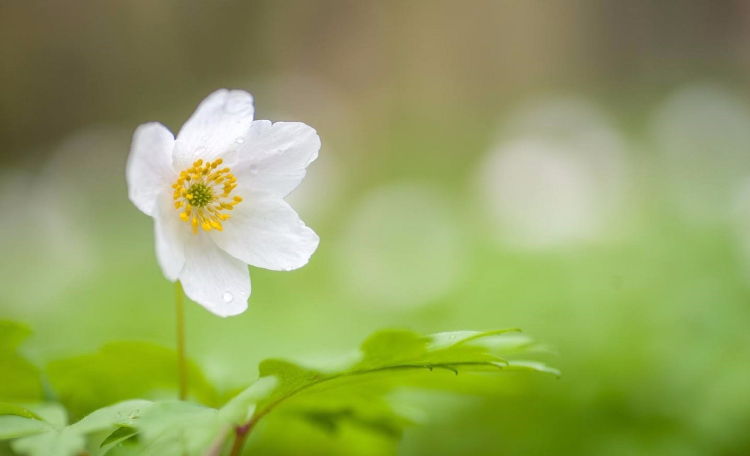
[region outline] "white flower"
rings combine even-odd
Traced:
[[[320,140],[314,129],[302,123],[288,122],[253,121],[253,97],[245,91],[221,89],[208,96],[184,125],[176,137],[161,123],[148,123],[139,126],[135,132],[126,171],[130,200],[144,213],[154,218],[157,260],[165,276],[171,281],[180,280],[187,296],[218,316],[236,315],[246,310],[251,288],[247,264],[273,270],[292,270],[305,265],[318,246],[319,237],[299,219],[298,215],[283,199],[303,181],[307,167],[318,155]]]

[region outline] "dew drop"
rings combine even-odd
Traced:
[[[249,167],[249,171],[253,174],[258,174],[258,167],[256,165],[252,165]]]
[[[236,138],[235,142],[239,144],[243,144],[245,141],[246,140],[242,137],[237,137],[239,138]]]
[[[232,293],[231,293],[227,291],[223,295],[223,300],[228,303],[232,301],[234,297],[233,297]]]
[[[205,153],[207,149],[204,147],[198,147],[195,151],[196,154],[200,154]]]
[[[207,134],[202,136],[201,140],[205,142],[206,140],[207,142],[209,138],[209,134],[208,136]]]

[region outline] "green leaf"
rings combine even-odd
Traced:
[[[7,320],[0,320],[0,350],[11,348],[15,348],[32,333],[29,327],[21,323]]]
[[[134,427],[142,412],[149,408],[154,404],[150,401],[142,400],[129,400],[95,411],[78,422],[69,427],[82,434],[87,434],[108,429],[115,426],[122,427]]]
[[[0,440],[14,439],[20,437],[37,434],[41,433],[53,428],[48,423],[32,418],[23,417],[19,415],[5,415],[0,417]]]
[[[41,401],[44,396],[39,369],[19,355],[12,352],[0,352],[0,366],[2,366],[2,380],[0,383],[0,401],[7,402],[32,402]]]
[[[268,398],[264,402],[272,402],[277,399],[290,395],[296,391],[304,388],[327,376],[320,372],[304,368],[290,362],[274,359],[263,360],[259,365],[259,380],[268,377],[274,377],[279,381],[278,386]]]
[[[517,360],[515,361],[510,361],[508,368],[509,370],[528,371],[547,373],[551,374],[559,378],[561,377],[561,372],[557,369],[548,366],[543,363],[533,361],[523,360]]]
[[[43,420],[55,427],[62,428],[68,424],[68,418],[66,410],[58,403],[49,402],[45,403],[28,404],[27,408],[39,416]]]
[[[401,330],[386,330],[375,333],[363,342],[361,350],[363,356],[361,361],[355,365],[355,369],[362,370],[372,370],[400,364],[408,364],[421,357],[427,352],[426,339],[412,332]]]
[[[451,389],[456,383],[455,376],[462,372],[483,375],[476,379],[491,381],[485,374],[522,370],[550,373],[559,377],[559,372],[538,361],[530,361],[514,358],[530,354],[536,346],[531,338],[514,334],[516,328],[482,332],[466,331],[440,333],[425,337],[406,330],[388,330],[375,333],[361,345],[361,357],[347,368],[326,372],[305,367],[283,360],[264,360],[259,367],[259,377],[275,376],[280,384],[269,396],[261,401],[251,421],[256,421],[277,408],[281,415],[300,417],[330,432],[337,432],[341,422],[347,422],[393,438],[400,436],[401,430],[412,421],[397,411],[388,400],[389,393],[397,388],[426,386],[430,388]],[[431,382],[421,382],[422,378],[431,378]],[[436,375],[439,370],[450,375]]]
[[[14,451],[31,456],[75,456],[85,449],[85,438],[81,435],[68,429],[54,430],[37,435],[23,438],[16,440],[11,443],[11,447]]]
[[[55,426],[34,419],[30,411],[14,406],[3,407],[8,416],[0,416],[0,435],[6,438],[20,438],[11,443],[14,451],[32,456],[75,456],[86,447],[87,437],[106,431],[111,431],[101,442],[94,442],[104,454],[115,448],[120,443],[138,435],[138,446],[142,449],[136,454],[165,456],[202,455],[214,446],[223,444],[226,436],[238,425],[242,424],[254,411],[256,401],[269,395],[278,383],[274,377],[267,377],[255,383],[231,400],[220,410],[182,401],[166,401],[155,403],[143,400],[132,400],[118,403],[93,412],[74,424],[66,427]]]
[[[496,387],[493,376],[510,371],[532,371],[559,375],[558,371],[536,360],[523,359],[538,347],[529,337],[508,333],[515,330],[479,332],[464,331],[423,336],[404,330],[389,330],[375,333],[362,344],[359,358],[336,370],[313,369],[282,360],[264,360],[259,367],[259,379],[219,409],[188,402],[172,400],[155,402],[136,400],[121,402],[95,411],[71,426],[57,426],[38,419],[41,414],[16,406],[2,406],[0,413],[0,438],[18,438],[10,444],[15,451],[30,456],[75,456],[86,447],[100,449],[99,454],[137,454],[141,456],[182,456],[217,455],[226,449],[235,430],[241,435],[270,413],[279,419],[288,418],[302,420],[329,433],[337,433],[344,425],[390,439],[397,439],[412,421],[392,393],[399,389],[416,387],[451,390],[463,380],[471,378],[469,392],[477,393],[480,382]],[[51,377],[61,390],[61,399],[82,409],[97,401],[106,402],[131,390],[121,385],[122,378],[137,379],[134,390],[143,391],[166,385],[177,386],[173,365],[166,369],[160,364],[174,361],[173,352],[145,344],[111,344],[96,354],[58,362],[50,367]],[[82,398],[64,395],[82,391]],[[117,393],[106,392],[109,386]],[[98,388],[96,382],[105,382]]]
[[[239,425],[246,421],[255,409],[255,405],[258,400],[269,396],[278,383],[274,377],[266,377],[258,381],[229,401],[225,406],[218,410],[191,403],[176,401],[166,401],[155,404],[144,413],[142,419],[134,425],[140,433],[143,455],[166,456],[201,455],[206,454],[209,450],[221,447],[229,434]]]
[[[279,383],[277,378],[273,376],[265,376],[254,383],[227,403],[219,412],[221,420],[229,424],[240,425],[250,418],[255,409],[256,403],[260,400],[269,396]]]
[[[0,402],[34,402],[43,400],[43,391],[39,369],[27,360],[17,352],[18,346],[32,333],[28,327],[20,323],[0,319],[0,366],[2,366],[2,381],[0,381]]]
[[[0,416],[7,415],[12,415],[39,420],[43,420],[38,415],[33,412],[17,406],[10,404],[0,403]]]
[[[47,371],[50,382],[62,402],[73,416],[79,417],[104,406],[135,397],[143,397],[157,399],[167,397],[175,397],[179,384],[176,351],[145,342],[117,342],[106,345],[97,353],[70,358],[53,362],[48,365]],[[217,405],[217,395],[196,364],[188,363],[189,393],[190,398],[208,405]]]
[[[140,432],[141,439],[139,445],[142,449],[141,456],[182,456],[203,455],[214,444],[223,442],[226,436],[233,427],[220,419],[218,410],[192,403],[176,401],[165,401],[157,403],[144,412],[137,426]]]
[[[107,447],[111,447],[120,443],[138,434],[138,430],[134,428],[124,426],[119,428],[114,431],[101,443],[100,447],[103,448]]]
[[[77,455],[86,448],[87,436],[119,427],[131,427],[135,426],[141,412],[152,406],[152,402],[140,400],[133,400],[124,402],[96,411],[78,422],[70,426],[54,426],[46,422],[30,417],[23,417],[17,414],[0,416],[0,438],[7,439],[16,439],[10,444],[14,451],[31,456],[73,456]]]
[[[316,425],[333,434],[338,433],[342,423],[347,422],[363,428],[369,431],[382,434],[388,437],[396,439],[401,437],[404,424],[402,420],[396,419],[392,416],[385,416],[370,418],[361,416],[355,408],[344,408],[336,411],[310,411],[302,412],[302,417]]]

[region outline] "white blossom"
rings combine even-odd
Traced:
[[[318,246],[319,237],[299,219],[298,215],[283,199],[303,181],[307,167],[318,155],[320,140],[314,129],[302,123],[254,120],[253,97],[245,91],[221,89],[211,94],[205,99],[175,137],[164,125],[155,122],[140,125],[135,132],[127,166],[127,178],[130,200],[144,213],[154,218],[157,260],[165,276],[171,281],[180,280],[187,296],[218,316],[236,315],[246,310],[251,288],[247,265],[274,270],[292,270],[305,265]]]

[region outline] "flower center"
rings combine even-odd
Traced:
[[[191,204],[192,206],[201,208],[206,206],[213,198],[212,188],[203,183],[196,183],[192,184],[188,190],[188,194],[192,195]]]
[[[222,223],[231,217],[224,211],[230,211],[243,200],[240,196],[230,197],[231,192],[237,187],[236,179],[231,173],[228,167],[217,169],[222,163],[222,159],[218,159],[211,163],[205,163],[200,159],[193,163],[192,167],[182,171],[177,180],[172,186],[174,192],[175,208],[180,211],[179,216],[181,220],[190,223],[193,233],[197,235],[199,226],[208,232],[212,229],[223,231]]]

